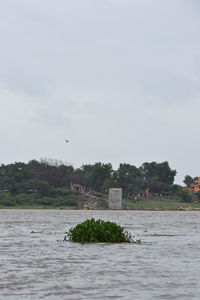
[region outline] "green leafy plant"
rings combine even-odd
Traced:
[[[130,233],[126,232],[123,227],[120,226],[113,222],[108,221],[104,221],[100,219],[96,220],[92,218],[85,221],[77,225],[73,228],[72,228],[67,232],[66,233],[65,240],[67,240],[67,236],[70,241],[82,243],[99,243],[103,242],[110,243],[129,243],[133,242],[133,239]]]

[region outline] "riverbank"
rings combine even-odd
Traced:
[[[0,205],[0,209],[7,209],[11,210],[26,209],[39,209],[37,210],[41,209],[52,210],[63,209],[67,209],[71,210],[75,208],[72,206],[57,207],[53,206],[49,206],[35,205],[20,205],[10,206]]]
[[[180,200],[173,198],[155,198],[151,199],[142,199],[137,201],[129,200],[124,200],[123,203],[123,209],[128,210],[154,210],[152,211],[158,210],[162,211],[163,210],[200,210],[200,202],[190,202],[192,203],[181,202]],[[26,204],[26,205],[19,204],[11,206],[1,205],[0,204],[0,209],[37,209],[58,210],[63,210],[61,209],[70,210],[80,210],[89,209],[106,210],[105,206],[101,208],[101,205],[98,205],[98,207],[90,206],[84,206],[83,203],[79,203],[79,205],[75,206],[59,206],[57,207],[49,205]]]
[[[186,202],[182,202],[178,199],[174,198],[165,198],[159,197],[161,198],[146,199],[142,199],[138,201],[124,200],[124,204],[127,209],[142,210],[200,210],[200,202],[189,202],[191,203]]]

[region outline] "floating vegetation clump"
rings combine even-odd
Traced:
[[[70,241],[82,243],[129,243],[133,242],[133,238],[131,234],[124,230],[124,228],[117,224],[113,222],[108,221],[104,221],[100,219],[96,220],[92,218],[85,221],[77,225],[69,230],[66,234],[65,241],[68,238]]]

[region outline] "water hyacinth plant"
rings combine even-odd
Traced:
[[[65,240],[67,240],[67,236],[69,241],[77,242],[82,243],[129,243],[133,242],[133,239],[131,234],[125,231],[123,227],[120,226],[113,222],[108,221],[104,221],[100,219],[96,220],[92,218],[93,219],[88,219],[72,228],[67,232],[66,233]]]

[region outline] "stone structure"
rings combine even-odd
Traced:
[[[71,190],[76,191],[82,193],[86,192],[85,191],[84,186],[83,186],[80,184],[72,184],[71,182]]]
[[[109,191],[109,206],[108,204],[109,209],[122,209],[122,188],[110,188]]]

